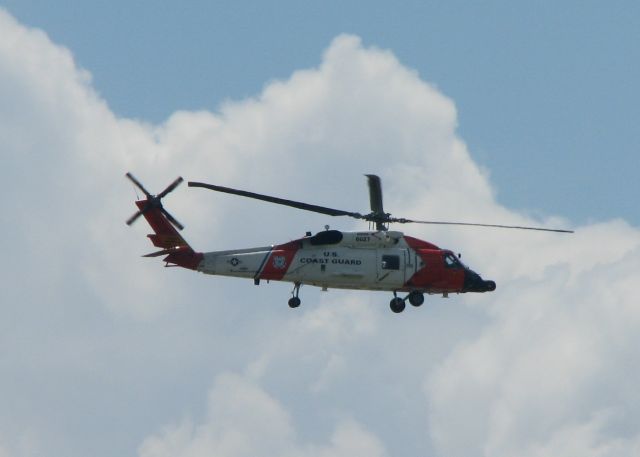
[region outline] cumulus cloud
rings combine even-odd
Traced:
[[[212,455],[224,457],[239,456],[293,456],[316,457],[381,456],[386,455],[379,440],[354,421],[346,420],[340,422],[331,436],[328,445],[297,444],[292,418],[278,401],[249,379],[234,374],[226,373],[218,376],[209,395],[206,420],[196,426],[188,421],[176,426],[167,428],[161,435],[147,438],[138,451],[141,457],[194,457]]]
[[[412,234],[464,252],[465,261],[499,283],[496,293],[443,300],[432,297],[422,308],[400,316],[390,315],[385,294],[303,289],[303,306],[294,312],[285,307],[289,288],[274,284],[257,287],[239,280],[207,278],[177,269],[163,270],[156,262],[137,257],[150,250],[143,221],[129,229],[123,222],[133,211],[134,192],[122,176],[130,170],[157,193],[177,175],[357,211],[369,207],[363,173],[377,173],[383,178],[386,209],[398,216],[524,224],[570,224],[554,216],[541,221],[499,204],[487,171],[478,166],[457,131],[455,103],[387,51],[363,45],[358,37],[343,34],[330,44],[317,67],[298,71],[285,80],[270,82],[253,99],[229,101],[212,111],[176,112],[159,126],[116,116],[92,86],[90,74],[76,65],[70,52],[0,10],[0,129],[4,142],[2,177],[11,192],[0,193],[5,228],[2,300],[1,340],[7,375],[0,379],[0,388],[12,398],[0,414],[3,436],[24,436],[52,455],[84,455],[98,443],[102,456],[138,450],[140,456],[259,455],[341,456],[346,455],[637,455],[640,415],[638,352],[640,231],[620,219],[582,227],[575,236],[419,227],[405,228]],[[187,228],[184,235],[197,249],[211,250],[282,242],[323,226],[328,218],[179,187],[164,203]],[[361,227],[356,221],[330,220],[331,225],[346,229]],[[0,452],[5,454],[20,447],[10,442]]]
[[[637,423],[640,411],[635,385],[638,379],[637,348],[640,341],[635,330],[640,322],[636,293],[630,285],[640,281],[640,250],[637,246],[620,259],[601,263],[573,277],[570,268],[561,266],[548,268],[537,281],[517,281],[502,294],[495,308],[495,319],[477,339],[461,346],[430,376],[426,386],[427,395],[432,399],[431,420],[434,440],[449,455],[468,455],[473,452],[491,455],[553,455],[552,449],[567,451],[555,455],[572,455],[570,446],[560,447],[560,436],[593,432],[589,439],[580,443],[580,447],[590,451],[579,455],[610,455],[604,449],[617,449],[619,455],[634,455],[638,437]],[[453,427],[457,422],[470,439],[462,442]]]

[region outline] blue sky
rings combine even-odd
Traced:
[[[501,203],[536,214],[558,214],[579,223],[620,217],[637,224],[640,220],[633,196],[640,192],[636,173],[640,166],[637,120],[640,116],[640,46],[640,6],[634,1],[517,2],[505,1],[473,2],[442,2],[406,1],[398,5],[387,2],[296,2],[198,1],[176,2],[125,1],[97,2],[68,1],[62,4],[24,0],[3,2],[23,23],[44,29],[54,41],[71,48],[79,65],[92,72],[95,87],[117,114],[158,123],[180,108],[216,110],[221,101],[256,96],[269,80],[287,78],[294,70],[316,66],[320,55],[334,36],[344,32],[358,34],[365,44],[391,50],[406,65],[454,100],[458,110],[459,132],[475,159],[489,170]]]
[[[0,202],[4,223],[0,292],[0,457],[46,456],[231,457],[487,456],[570,457],[636,456],[640,447],[640,332],[640,231],[637,214],[638,8],[634,3],[556,2],[515,5],[511,2],[382,3],[263,3],[51,2],[4,2],[0,14],[0,136],[3,140]],[[386,209],[399,217],[558,226],[577,229],[574,235],[429,226],[392,227],[462,254],[466,264],[499,285],[493,293],[426,297],[424,306],[396,315],[389,311],[391,293],[301,288],[302,306],[289,310],[290,285],[200,275],[140,256],[152,251],[142,219],[129,228],[124,222],[134,211],[135,192],[123,173],[130,170],[154,193],[178,176],[361,212],[369,206],[364,173],[381,174]],[[186,227],[182,235],[198,251],[279,244],[329,225],[342,230],[363,230],[360,223],[191,189],[182,184],[163,203]]]

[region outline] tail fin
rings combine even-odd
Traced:
[[[146,199],[135,202],[138,210],[132,217],[127,220],[127,224],[131,225],[139,216],[144,216],[155,233],[148,235],[154,246],[164,249],[144,256],[151,257],[166,255],[163,261],[173,265],[196,270],[203,258],[203,254],[195,252],[181,236],[175,227],[182,229],[182,225],[162,207],[161,199],[176,188],[183,180],[180,176],[162,192],[155,196],[150,194],[138,180],[129,173],[125,175],[145,194]]]
[[[146,235],[156,247],[163,248],[156,252],[145,255],[144,257],[154,257],[166,255],[163,260],[167,263],[195,270],[203,259],[203,254],[195,252],[174,227],[163,213],[157,208],[152,208],[142,213],[144,217],[151,227],[155,234]],[[142,211],[147,204],[147,199],[135,202],[138,208]]]

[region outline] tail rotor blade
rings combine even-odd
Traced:
[[[147,202],[143,208],[142,208],[127,220],[126,223],[127,225],[131,225],[150,208],[151,204],[151,202]]]
[[[137,179],[129,172],[127,172],[125,176],[129,179],[145,194],[148,199],[152,196]]]
[[[141,211],[139,211],[132,216],[126,221],[126,224],[130,226],[131,225],[144,213]]]
[[[157,198],[161,199],[165,197],[168,193],[172,192],[183,180],[183,178],[182,177],[178,177],[175,181],[170,184],[164,191],[157,195]]]
[[[160,208],[161,212],[165,215],[170,222],[180,230],[183,230],[184,226],[177,221],[170,213],[163,208]]]

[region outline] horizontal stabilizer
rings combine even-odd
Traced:
[[[188,247],[188,245],[184,239],[177,233],[159,233],[146,235],[152,242],[154,246],[169,249],[181,247]]]
[[[147,254],[142,256],[143,257],[158,257],[164,255],[168,255],[175,251],[170,249],[165,249],[163,250],[162,250]]]
[[[166,256],[163,260],[169,264],[177,265],[195,270],[203,259],[203,254],[194,252],[191,247],[187,246],[183,247],[179,247],[168,249],[166,249],[143,255],[143,257],[155,257]]]

